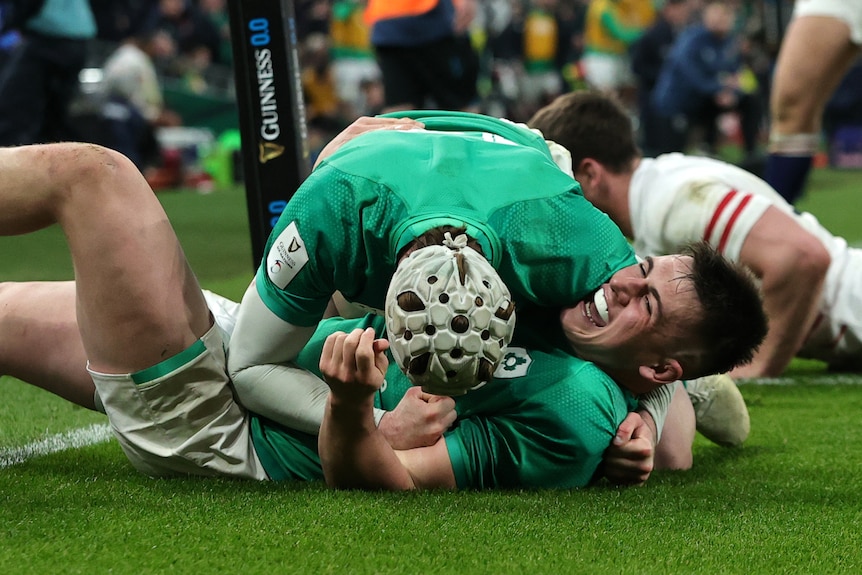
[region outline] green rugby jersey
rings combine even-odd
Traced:
[[[257,289],[266,305],[282,319],[295,325],[313,326],[321,317],[331,294],[338,289],[348,300],[376,310],[382,309],[398,250],[418,235],[438,225],[464,226],[476,238],[512,293],[516,305],[568,306],[576,303],[621,268],[636,262],[633,251],[615,224],[583,197],[579,185],[555,166],[542,139],[530,130],[491,117],[465,113],[413,112],[431,129],[411,131],[380,130],[357,136],[320,164],[291,198],[270,235],[256,279]]]
[[[585,486],[594,475],[619,425],[636,403],[634,396],[623,390],[596,366],[557,350],[538,351],[511,346],[492,383],[456,399],[458,421],[444,436],[459,488],[571,488]],[[319,479],[322,475],[316,451],[316,437],[286,429],[253,415],[252,437],[262,464],[272,479]],[[349,331],[370,326],[381,334],[384,326],[382,317],[370,315],[355,320],[331,319],[323,321],[298,358],[299,365],[319,375],[318,362],[325,338],[334,331]],[[390,358],[385,385],[376,395],[375,406],[392,411],[411,384]]]

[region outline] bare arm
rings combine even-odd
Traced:
[[[327,338],[320,360],[321,370],[331,390],[319,436],[319,451],[327,485],[338,488],[349,488],[399,490],[439,487],[455,488],[454,474],[444,441],[440,439],[432,446],[398,452],[393,449],[375,426],[373,416],[373,394],[383,383],[388,361],[384,353],[388,346],[388,340],[375,340],[373,329],[353,330],[349,335],[338,331]]]
[[[378,428],[392,447],[397,450],[405,450],[433,445],[441,438],[443,433],[453,424],[457,417],[455,402],[451,397],[434,395],[423,392],[420,387],[410,387],[393,411],[386,411],[378,422]]]
[[[315,162],[314,167],[337,151],[341,146],[360,135],[367,132],[384,129],[399,130],[423,129],[425,124],[408,118],[384,118],[363,116],[359,118],[338,134],[322,149]]]
[[[742,247],[740,261],[747,266],[760,278],[765,310],[769,319],[769,332],[752,363],[735,369],[731,375],[742,378],[780,375],[800,348],[817,314],[823,285],[830,261],[829,255],[820,241],[804,229],[789,215],[774,207],[770,207],[752,228]]]

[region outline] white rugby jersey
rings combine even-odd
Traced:
[[[862,306],[853,299],[862,297],[862,251],[848,247],[846,241],[829,233],[811,214],[798,212],[764,181],[741,168],[714,159],[671,153],[653,159],[643,158],[633,175],[629,192],[633,242],[637,255],[643,257],[677,253],[687,243],[704,240],[732,261],[738,261],[743,244],[752,228],[769,207],[773,206],[792,216],[807,230],[821,240],[832,259],[825,283],[820,307],[821,315],[800,355],[840,364],[852,358],[862,365],[862,358],[856,358],[862,350]]]

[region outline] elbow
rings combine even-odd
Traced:
[[[812,236],[804,244],[800,246],[794,259],[794,268],[797,281],[803,279],[813,286],[820,286],[824,281],[831,262],[831,257],[821,242]]]
[[[230,354],[228,354],[227,365],[226,365],[229,377],[233,382],[236,385],[238,381],[242,381],[242,372],[244,369],[246,367],[235,360],[232,360]]]
[[[249,368],[251,366],[240,364],[233,364],[228,360],[227,369],[228,367],[228,374],[234,389],[241,400],[245,399],[245,392],[253,387],[253,377],[249,377]]]

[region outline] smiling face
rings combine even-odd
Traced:
[[[695,339],[695,324],[702,315],[702,309],[691,280],[687,278],[692,265],[692,257],[673,255],[650,258],[641,263],[627,267],[615,273],[609,281],[576,305],[563,310],[560,317],[563,330],[577,355],[598,365],[635,393],[644,393],[662,384],[677,380],[681,375],[681,369],[674,355]]]

